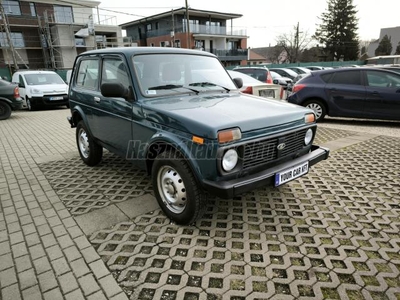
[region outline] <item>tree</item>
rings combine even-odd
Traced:
[[[352,60],[358,60],[359,44],[357,33],[358,27],[357,11],[351,0],[328,0],[328,8],[326,12],[322,13],[320,19],[322,23],[318,25],[315,35],[313,37],[322,44],[328,60],[345,60],[343,61]]]
[[[396,50],[394,54],[396,55],[400,55],[400,40],[396,48]]]
[[[388,35],[385,35],[381,40],[379,43],[378,47],[376,48],[375,53],[376,56],[383,55],[390,55],[392,51],[391,37],[388,37]]]
[[[283,34],[277,37],[277,46],[280,46],[286,53],[286,62],[290,63],[299,62],[301,54],[306,47],[308,46],[311,41],[311,39],[307,32],[300,31],[298,23],[291,32],[287,34]]]

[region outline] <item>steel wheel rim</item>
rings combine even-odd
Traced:
[[[176,170],[169,166],[164,166],[158,171],[157,178],[157,183],[158,191],[160,195],[161,199],[165,206],[168,210],[174,213],[181,213],[185,210],[187,203],[186,189],[182,178]]]
[[[313,110],[315,114],[317,119],[319,119],[322,115],[322,108],[319,104],[315,103],[311,103],[307,105],[307,108],[309,108]]]
[[[80,152],[84,158],[88,158],[90,153],[88,136],[85,130],[81,128],[79,131],[78,136],[78,144]]]

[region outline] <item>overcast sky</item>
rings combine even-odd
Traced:
[[[238,29],[247,28],[248,42],[248,47],[274,46],[278,35],[291,32],[298,21],[302,32],[307,32],[311,36],[320,22],[318,18],[327,8],[327,0],[241,0],[188,0],[188,5],[194,9],[207,10],[230,13],[240,14],[244,16],[234,20],[232,25]],[[377,1],[367,0],[352,0],[358,11],[359,25],[358,35],[361,40],[379,39],[380,28],[400,26],[400,0],[381,0]],[[100,9],[100,15],[116,15],[119,24],[139,19],[143,16],[148,16],[185,6],[185,0],[155,0],[139,1],[117,0],[98,0],[102,2],[99,7],[114,11],[121,11],[126,14],[118,14]]]

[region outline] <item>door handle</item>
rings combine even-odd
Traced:
[[[98,97],[94,97],[94,101],[97,103],[100,103],[101,99]]]

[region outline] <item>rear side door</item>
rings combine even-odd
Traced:
[[[379,70],[364,70],[367,94],[365,107],[366,117],[389,119],[395,119],[400,120],[400,75]]]
[[[101,94],[94,99],[94,108],[93,112],[98,133],[97,132],[98,137],[106,146],[114,152],[124,157],[126,156],[129,144],[132,138],[132,111],[133,99],[127,100],[123,98],[119,98],[105,97]],[[102,57],[101,62],[101,71],[100,88],[103,83],[121,83],[127,88],[132,85],[126,62],[122,56],[116,55],[107,55]]]
[[[332,73],[325,87],[325,92],[330,105],[329,115],[332,116],[357,117],[363,115],[366,93],[365,87],[362,83],[361,70],[343,70]]]

